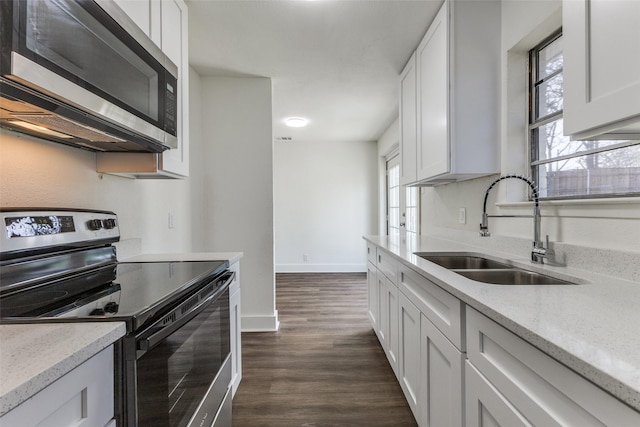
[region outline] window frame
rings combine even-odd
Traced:
[[[564,66],[541,79],[538,77],[539,71],[539,53],[564,35],[561,27],[530,49],[528,55],[528,78],[527,82],[528,104],[528,119],[527,130],[528,152],[528,168],[534,183],[540,189],[540,167],[547,164],[570,159],[575,159],[586,156],[609,151],[621,149],[640,144],[639,140],[627,140],[607,145],[580,151],[575,151],[570,154],[558,156],[548,159],[539,160],[539,141],[538,132],[544,126],[563,118],[563,109],[538,117],[539,105],[539,96],[535,88],[561,74],[564,75]],[[640,190],[632,192],[619,192],[588,194],[546,196],[540,196],[539,200],[556,200],[599,199],[627,197],[640,197]],[[527,198],[532,199],[530,191]]]

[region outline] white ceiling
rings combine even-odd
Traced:
[[[443,0],[306,0],[261,0],[257,1],[235,0],[188,0],[190,57],[191,66],[202,76],[258,76],[271,78],[273,91],[273,137],[292,137],[294,141],[376,141],[398,115],[398,76],[423,35]],[[310,120],[308,127],[298,129],[285,127],[282,120],[291,116],[301,116]]]

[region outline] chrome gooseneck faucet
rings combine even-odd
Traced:
[[[544,258],[549,258],[553,256],[553,251],[549,247],[548,235],[546,238],[547,247],[546,248],[540,238],[540,227],[541,219],[539,203],[539,197],[537,188],[531,179],[521,175],[513,174],[509,174],[500,177],[493,181],[487,189],[484,197],[482,219],[480,226],[480,237],[486,237],[491,236],[488,227],[488,218],[507,217],[516,217],[533,218],[534,222],[534,234],[532,246],[531,259],[532,262],[542,264],[544,263]],[[512,178],[521,180],[528,184],[532,191],[532,195],[534,200],[534,208],[532,216],[522,215],[487,215],[487,201],[489,193],[497,183],[503,180]]]

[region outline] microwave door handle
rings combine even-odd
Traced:
[[[140,357],[153,348],[174,332],[183,326],[201,312],[213,301],[228,288],[230,284],[235,278],[236,272],[231,272],[223,275],[224,283],[217,290],[199,303],[191,308],[181,317],[177,320],[163,327],[158,331],[147,337],[137,340],[137,357]],[[151,328],[163,322],[165,318],[164,317],[149,327]],[[188,299],[185,303],[188,303]]]

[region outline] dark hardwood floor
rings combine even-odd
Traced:
[[[367,286],[365,273],[333,273],[311,274],[283,273],[276,276],[276,304],[281,324],[279,332],[259,333],[242,333],[243,378],[233,401],[233,427],[279,426],[317,427],[324,426],[416,426],[415,421],[387,359],[370,325],[367,315]]]

